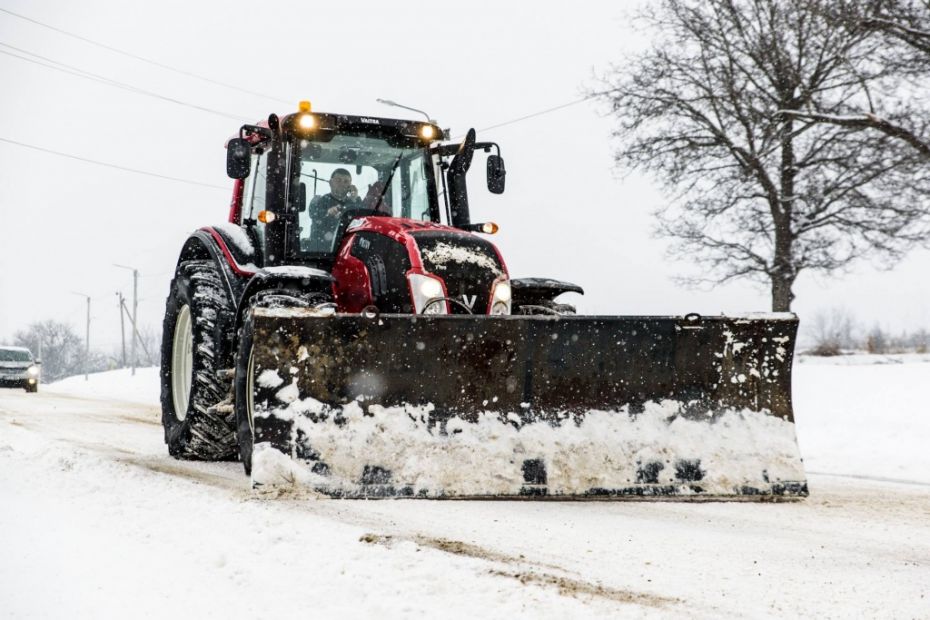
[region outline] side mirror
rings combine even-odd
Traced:
[[[496,194],[502,194],[505,189],[506,172],[503,158],[499,155],[489,155],[487,159],[487,187],[490,192]]]
[[[42,363],[40,359],[35,359],[34,362],[35,365],[41,365],[41,363]]]
[[[227,145],[227,173],[230,178],[237,179],[243,179],[249,176],[250,172],[251,156],[251,145],[246,139],[236,138],[230,140]]]

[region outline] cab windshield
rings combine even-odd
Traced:
[[[331,256],[336,252],[346,227],[355,216],[380,215],[425,220],[431,220],[430,189],[427,176],[429,157],[427,150],[420,146],[399,145],[397,140],[373,135],[355,134],[341,134],[326,142],[301,140],[297,143],[299,178],[296,205],[298,216],[298,245],[300,253],[312,257]]]

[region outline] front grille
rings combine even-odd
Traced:
[[[503,268],[492,245],[484,240],[472,235],[447,231],[422,231],[412,233],[419,248],[424,268],[429,272],[440,277],[444,280],[449,297],[470,307],[475,314],[488,314],[488,303],[493,283],[499,276],[503,275]],[[452,314],[467,314],[466,310],[458,304],[450,304]]]

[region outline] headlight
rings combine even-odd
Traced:
[[[443,296],[442,285],[436,280],[432,278],[423,278],[420,283],[420,292],[427,300],[437,298]]]
[[[39,371],[38,367],[33,365],[28,368],[26,372],[28,376],[32,377],[36,377],[38,375]]]
[[[512,293],[511,286],[508,280],[503,279],[496,281],[492,289],[491,300],[491,315],[509,315],[511,312],[511,307]]]
[[[442,281],[435,277],[422,274],[410,274],[408,278],[415,314],[448,314],[448,302],[444,301],[445,293]]]
[[[510,284],[506,281],[500,281],[495,288],[495,299],[506,303],[510,303],[512,294]]]

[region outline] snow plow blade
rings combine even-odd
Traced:
[[[798,319],[789,314],[731,317],[615,317],[339,315],[322,316],[314,310],[256,309],[253,318],[253,487],[298,485],[332,497],[591,499],[765,499],[806,497],[807,487],[796,441],[791,400],[791,367]]]

